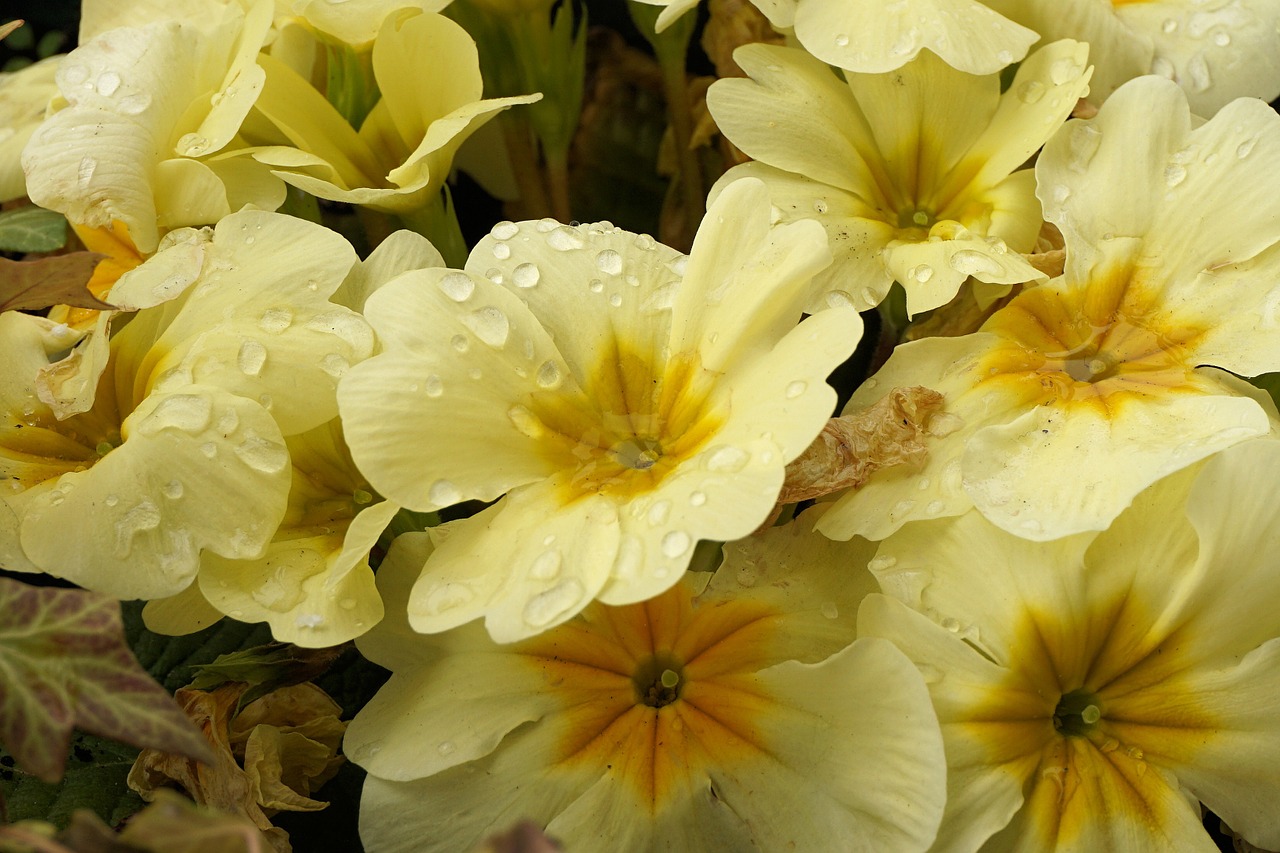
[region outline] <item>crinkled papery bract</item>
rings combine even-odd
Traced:
[[[724,541],[746,535],[765,519],[779,494],[785,464],[804,450],[824,425],[834,398],[824,376],[850,353],[860,333],[860,320],[848,307],[824,312],[797,324],[810,277],[829,260],[821,227],[804,222],[771,227],[768,197],[760,182],[746,181],[728,188],[708,213],[688,259],[661,244],[603,223],[573,227],[550,221],[500,224],[474,248],[464,271],[440,269],[407,274],[375,292],[365,309],[381,340],[382,351],[344,376],[338,394],[352,458],[380,494],[415,511],[433,511],[464,500],[500,501],[463,523],[427,564],[412,597],[411,618],[420,631],[440,631],[485,615],[490,633],[501,642],[521,639],[565,621],[596,597],[608,603],[629,603],[651,597],[677,582],[700,538]]]
[[[954,519],[914,523],[884,541],[871,565],[887,595],[867,597],[859,612],[859,634],[889,639],[917,663],[929,684],[946,743],[949,796],[935,851],[972,851],[987,841],[1003,850],[1216,850],[1203,828],[1196,798],[1252,843],[1269,850],[1280,846],[1280,821],[1273,805],[1280,793],[1280,779],[1272,770],[1280,758],[1280,720],[1273,701],[1280,684],[1280,623],[1274,603],[1280,592],[1280,523],[1273,491],[1280,472],[1280,442],[1265,438],[1234,447],[1150,487],[1104,532],[1037,543],[1009,535],[972,512]]]
[[[232,559],[257,559],[283,516],[290,478],[289,456],[282,436],[323,423],[336,415],[335,387],[342,368],[370,354],[373,334],[357,313],[328,301],[356,260],[350,245],[327,229],[282,215],[253,211],[226,217],[213,232],[174,233],[151,259],[120,279],[112,293],[118,304],[139,310],[113,335],[89,410],[58,420],[34,390],[38,372],[76,340],[65,327],[34,316],[0,313],[0,341],[8,370],[0,387],[0,471],[9,486],[0,496],[0,555],[8,569],[46,571],[125,599],[173,596],[192,582],[204,550]]]
[[[847,410],[860,411],[892,388],[920,383],[942,393],[956,428],[929,445],[928,463],[918,471],[878,471],[861,488],[845,496],[819,522],[827,535],[882,538],[912,519],[957,515],[972,506],[1008,532],[1036,540],[1106,528],[1138,492],[1159,478],[1240,441],[1271,432],[1276,414],[1269,396],[1237,378],[1280,369],[1280,299],[1275,283],[1280,277],[1280,184],[1280,119],[1263,103],[1240,98],[1194,131],[1183,91],[1167,80],[1145,76],[1117,90],[1093,121],[1073,121],[1047,145],[1037,164],[1039,193],[1048,217],[1066,239],[1067,264],[1064,276],[1027,290],[990,317],[977,333],[959,338],[919,340],[899,347],[884,368],[853,395]]]
[[[944,788],[941,745],[923,682],[891,644],[853,638],[857,604],[874,585],[863,567],[871,552],[866,542],[834,543],[794,523],[728,547],[725,565],[713,576],[693,573],[650,601],[613,608],[594,602],[582,614],[538,637],[512,645],[497,645],[474,623],[431,637],[414,634],[403,613],[431,534],[411,533],[398,537],[377,576],[388,603],[389,618],[358,642],[369,658],[393,670],[392,678],[351,722],[343,749],[370,772],[361,799],[361,838],[370,853],[466,850],[518,819],[531,819],[571,849],[742,851],[747,850],[924,850],[933,840]]]
[[[1002,94],[999,75],[976,76],[956,71],[927,53],[895,72],[877,75],[847,74],[843,84],[826,65],[796,49],[762,45],[740,47],[733,55],[750,78],[718,80],[708,92],[708,106],[726,137],[756,161],[732,168],[711,191],[712,198],[730,181],[746,175],[764,180],[785,221],[815,218],[827,229],[836,262],[817,278],[811,310],[839,300],[867,310],[883,300],[895,280],[903,284],[909,315],[948,303],[970,276],[980,281],[1005,285],[1046,278],[1017,253],[1031,251],[1043,222],[1031,170],[1018,170],[1058,127],[1088,88],[1087,45],[1065,40],[1041,48],[1023,63],[1009,89]]]

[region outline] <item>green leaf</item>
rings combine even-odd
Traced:
[[[44,781],[53,783],[62,777],[73,727],[140,747],[152,747],[204,761],[213,759],[209,745],[167,693],[143,670],[125,643],[118,601],[106,596],[75,589],[38,588],[0,577],[0,731],[0,741],[17,761],[18,767]]]
[[[33,206],[28,206],[0,213],[0,251],[13,252],[50,252],[61,248],[65,245],[67,237],[67,221],[61,214]]]
[[[220,656],[214,662],[198,666],[190,686],[203,690],[212,690],[226,683],[239,682],[252,685],[240,700],[241,707],[270,692],[279,688],[312,680],[326,672],[350,645],[316,649],[303,648],[289,644],[274,642]]]
[[[0,791],[5,798],[9,820],[37,819],[49,821],[59,827],[66,826],[77,809],[88,809],[111,825],[115,825],[144,806],[144,801],[126,786],[127,775],[138,753],[136,748],[79,732],[73,740],[62,780],[55,783],[45,782],[13,766],[12,756],[0,755]]]
[[[89,252],[77,252],[29,261],[16,261],[0,258],[0,311],[22,309],[35,310],[62,304],[77,307],[104,310],[114,307],[95,298],[86,288],[94,269],[107,256]]]
[[[189,684],[197,667],[210,663],[223,654],[261,645],[271,640],[270,630],[266,623],[249,624],[226,618],[201,631],[182,636],[169,636],[147,631],[141,617],[143,602],[126,602],[122,605],[126,637],[141,665],[171,693]]]

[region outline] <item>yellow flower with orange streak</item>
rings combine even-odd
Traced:
[[[531,818],[572,850],[924,850],[932,843],[942,803],[944,759],[923,681],[892,644],[854,638],[857,602],[875,586],[862,568],[870,554],[868,543],[833,543],[794,523],[728,547],[726,562],[715,575],[692,573],[654,600],[620,607],[593,604],[572,620],[538,637],[511,645],[496,645],[475,623],[429,637],[414,633],[403,614],[410,586],[433,538],[457,535],[450,528],[398,537],[377,578],[390,615],[359,643],[362,652],[395,674],[350,725],[343,749],[370,772],[361,801],[361,838],[370,853],[464,850],[519,818]]]
[[[880,371],[855,393],[846,411],[861,411],[896,386],[924,385],[944,394],[943,418],[934,421],[928,461],[922,469],[878,472],[853,493],[843,496],[818,524],[829,535],[882,539],[910,520],[955,516],[974,506],[989,520],[1015,535],[1042,540],[1105,527],[1150,483],[1225,448],[1274,430],[1275,406],[1267,395],[1238,378],[1279,370],[1280,276],[1280,205],[1274,167],[1280,160],[1280,118],[1259,100],[1239,99],[1196,128],[1181,90],[1169,81],[1145,76],[1117,90],[1093,120],[1072,122],[1048,143],[1037,164],[1038,195],[1066,240],[1065,275],[1024,291],[970,336],[919,340],[899,347]]]
[[[1280,624],[1274,602],[1280,594],[1280,523],[1273,492],[1280,473],[1280,442],[1262,439],[1233,447],[1148,489],[1105,531],[1038,543],[1008,535],[973,512],[957,518],[913,523],[883,542],[871,566],[886,594],[867,596],[859,612],[859,634],[889,639],[917,663],[929,685],[945,739],[949,771],[947,808],[934,850],[1149,851],[1217,849],[1202,827],[1199,800],[1251,843],[1270,850],[1280,846],[1280,817],[1273,806],[1280,794],[1280,716],[1274,709],[1280,682]]]

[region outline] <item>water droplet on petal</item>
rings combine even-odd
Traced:
[[[735,473],[743,469],[749,460],[749,454],[740,448],[729,446],[722,446],[706,455],[704,464],[707,470],[719,473]]]
[[[700,491],[695,491],[690,494],[688,499],[690,504],[695,507],[700,507],[706,504],[707,500],[707,497],[705,493]]]
[[[243,342],[240,347],[237,357],[237,364],[241,372],[248,376],[255,376],[259,375],[265,363],[267,356],[267,349],[259,342],[251,339]]]
[[[571,579],[535,596],[527,602],[523,611],[523,617],[530,626],[540,628],[548,625],[574,608],[580,603],[584,595],[584,589],[579,581]]]
[[[562,377],[561,371],[557,363],[552,360],[546,360],[538,369],[536,376],[537,383],[540,387],[549,389],[556,387],[560,384]]]
[[[451,341],[451,345],[458,353],[465,353],[469,348],[469,342],[465,335],[458,334],[452,337]]]
[[[652,505],[649,510],[647,515],[647,519],[650,525],[657,526],[664,524],[667,520],[669,516],[671,507],[671,502],[667,500],[659,500]]]
[[[1000,274],[1003,265],[987,255],[975,250],[964,249],[956,252],[949,257],[949,265],[957,272],[971,276]]]
[[[447,756],[455,751],[455,747],[453,743],[449,741],[443,741],[438,745],[437,749],[440,755]]]
[[[283,445],[261,438],[251,430],[246,430],[244,439],[232,448],[238,457],[246,466],[260,472],[271,474],[281,471],[288,465],[289,459],[287,451]]]
[[[797,380],[788,384],[785,390],[785,394],[788,399],[793,399],[803,394],[807,388],[807,382]]]
[[[492,252],[496,260],[505,260],[509,258],[511,254],[510,246],[504,242],[497,242],[493,244]]]
[[[430,397],[434,398],[438,397],[443,393],[444,387],[443,382],[440,376],[433,374],[426,377],[424,389],[426,394]]]
[[[166,498],[173,500],[180,499],[184,492],[184,488],[181,482],[175,480],[171,480],[162,487],[162,492]]]
[[[539,283],[540,277],[540,271],[537,266],[531,263],[523,263],[514,268],[512,275],[512,281],[517,287],[524,288],[530,288],[535,286]]]
[[[1236,156],[1240,159],[1244,159],[1248,157],[1258,142],[1258,138],[1254,137],[1241,143],[1236,150]]]
[[[1165,169],[1164,174],[1166,185],[1171,188],[1175,187],[1182,183],[1187,177],[1187,171],[1182,165],[1171,165]]]
[[[459,272],[452,272],[444,275],[437,282],[439,289],[448,297],[456,302],[466,301],[474,291],[475,285],[473,281],[467,274]]]
[[[439,584],[429,592],[424,603],[425,609],[432,615],[437,615],[443,612],[457,608],[471,601],[475,595],[474,591],[465,584],[454,582]]]
[[[669,532],[662,538],[660,547],[663,555],[670,559],[676,559],[687,553],[692,544],[692,538],[686,533],[678,530]]]
[[[850,37],[846,34],[839,34],[834,37],[834,42],[837,47],[843,48],[848,46],[850,42]]]
[[[96,82],[96,89],[99,94],[105,97],[110,97],[116,92],[120,85],[121,79],[118,74],[108,71],[100,75]]]
[[[508,240],[516,236],[519,232],[519,228],[514,222],[508,221],[502,221],[493,226],[490,233],[495,239],[502,240]]]
[[[1050,78],[1055,86],[1064,85],[1080,74],[1081,66],[1074,57],[1063,57],[1050,64]]]
[[[825,618],[833,620],[839,617],[839,611],[837,605],[833,602],[828,601],[822,604],[821,609],[821,613]]]
[[[287,330],[292,323],[293,315],[290,310],[282,308],[273,308],[264,312],[259,321],[259,325],[263,330],[273,334],[278,334]]]
[[[908,272],[909,277],[920,283],[926,283],[932,278],[934,271],[932,267],[926,264],[920,264],[910,269]]]
[[[321,361],[320,365],[322,370],[329,375],[335,378],[339,378],[345,374],[350,368],[350,362],[343,356],[336,353],[329,353]]]
[[[526,407],[521,405],[513,405],[507,410],[508,417],[517,430],[527,436],[535,438],[543,434],[544,430],[540,420]]]
[[[549,235],[547,239],[551,248],[560,251],[570,251],[584,247],[584,241],[577,229],[567,226],[558,226]]]
[[[500,348],[504,346],[509,335],[510,329],[508,318],[499,308],[492,306],[487,306],[461,318],[462,322],[484,343],[495,348]]]
[[[530,576],[535,579],[542,580],[551,580],[559,573],[562,562],[562,556],[560,552],[555,550],[548,550],[539,555],[530,566]]]
[[[599,252],[596,257],[596,263],[597,269],[604,273],[611,275],[617,275],[621,273],[622,269],[622,257],[618,252],[611,249],[607,249]]]

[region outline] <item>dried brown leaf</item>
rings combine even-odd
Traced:
[[[701,45],[715,67],[718,77],[745,77],[746,75],[733,59],[732,54],[737,47],[751,43],[785,44],[785,37],[775,31],[767,19],[756,7],[746,0],[710,0],[708,6],[710,15],[702,35]]]
[[[228,684],[209,692],[188,688],[178,690],[175,697],[191,719],[199,726],[215,753],[215,760],[209,764],[197,763],[178,755],[154,750],[143,750],[129,773],[128,785],[147,801],[154,801],[160,789],[177,785],[197,803],[246,818],[266,835],[275,853],[292,853],[286,831],[274,827],[257,801],[249,778],[235,759],[229,738],[230,722],[235,709],[246,688],[245,684]]]
[[[928,388],[915,386],[894,389],[866,410],[853,414],[831,419],[818,437],[803,454],[787,466],[785,479],[778,503],[784,504],[807,500],[859,486],[876,470],[899,465],[922,465],[928,454],[925,437],[943,404],[943,395]]]
[[[90,309],[109,310],[112,306],[94,297],[87,288],[97,265],[105,259],[105,255],[89,252],[77,252],[27,261],[16,261],[0,258],[0,311],[15,310],[38,310],[61,304]]]

